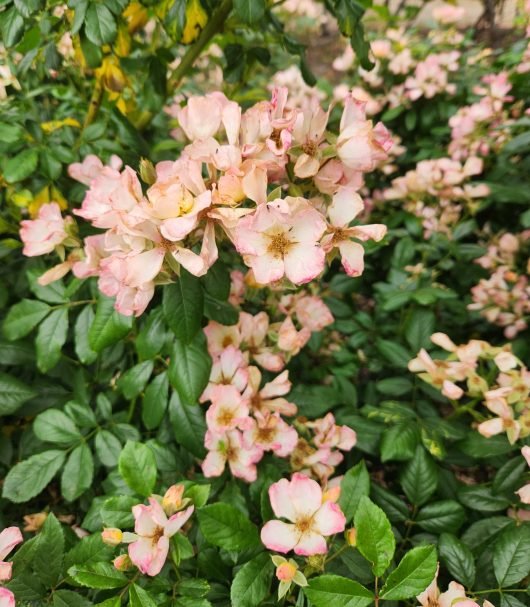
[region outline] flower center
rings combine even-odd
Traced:
[[[264,428],[259,428],[257,433],[256,438],[258,442],[269,443],[273,438],[275,434],[275,428],[271,427],[262,427]]]
[[[160,539],[164,534],[164,530],[163,527],[158,526],[153,533],[152,538],[152,545],[156,545]]]
[[[307,532],[311,529],[312,525],[312,517],[305,517],[297,520],[295,525],[296,529],[299,533],[303,534]]]
[[[282,258],[286,254],[290,247],[292,243],[287,237],[285,233],[281,231],[281,233],[274,234],[269,236],[270,242],[267,250],[270,254],[276,258]]]
[[[227,426],[229,426],[232,422],[234,418],[234,415],[232,411],[228,409],[223,409],[220,413],[218,417],[218,421],[220,425]]]
[[[313,141],[308,140],[302,147],[303,152],[310,156],[315,156],[318,148],[317,144]]]

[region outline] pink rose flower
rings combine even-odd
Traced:
[[[24,244],[23,254],[27,256],[38,256],[51,252],[68,237],[65,227],[65,222],[61,215],[61,211],[59,206],[56,202],[51,202],[40,207],[37,220],[25,220],[21,222],[20,237]]]
[[[14,526],[12,526],[3,530],[0,534],[0,583],[11,579],[12,571],[12,563],[4,560],[16,546],[22,542],[23,538],[19,528]]]
[[[287,519],[289,524],[278,520],[273,520],[266,523],[261,532],[262,541],[268,549],[283,553],[294,550],[295,554],[306,556],[327,553],[328,548],[325,537],[344,531],[346,519],[339,506],[331,501],[323,501],[322,490],[318,483],[302,474],[295,473],[290,481],[283,479],[271,485],[269,489],[269,495],[272,508],[276,516]]]
[[[254,482],[257,477],[256,463],[263,457],[263,450],[256,445],[246,445],[243,440],[242,433],[238,430],[233,430],[221,435],[217,435],[209,431],[206,432],[204,443],[209,452],[202,463],[202,468],[203,472],[206,477],[215,477],[220,476],[223,472],[227,463],[231,472],[235,477],[240,478],[248,482]]]
[[[293,284],[303,284],[309,282],[321,273],[324,268],[325,260],[324,252],[318,242],[327,227],[320,214],[303,198],[288,197],[284,200],[279,199],[274,202],[260,205],[255,213],[242,219],[236,229],[235,236],[235,246],[244,257],[245,263],[252,268],[256,281],[262,284],[268,284],[279,280],[285,275]]]
[[[15,607],[15,596],[11,591],[6,588],[0,587],[0,607]]]
[[[243,398],[235,386],[231,385],[218,385],[213,387],[210,393],[212,404],[206,413],[206,421],[209,430],[216,434],[222,434],[230,430],[248,427],[250,420],[248,403],[247,399]]]
[[[190,506],[184,510],[176,513],[168,519],[162,507],[155,498],[151,497],[148,506],[141,504],[134,506],[132,510],[135,520],[135,533],[124,534],[124,541],[131,542],[128,549],[129,556],[132,562],[138,567],[141,572],[150,576],[156,576],[161,570],[168,556],[170,538],[177,533],[188,520],[194,511],[194,506]]]

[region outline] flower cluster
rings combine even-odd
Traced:
[[[461,107],[448,121],[451,128],[451,141],[448,149],[449,153],[454,159],[463,160],[472,156],[486,156],[491,152],[498,152],[510,137],[510,119],[506,104],[513,101],[514,97],[507,95],[512,87],[509,81],[507,72],[501,72],[497,74],[486,74],[482,79],[482,85],[475,87],[474,93],[480,96],[480,100],[468,106]]]
[[[490,277],[481,279],[471,290],[472,302],[468,307],[469,310],[477,311],[489,322],[504,328],[505,338],[512,339],[521,331],[527,328],[530,315],[530,286],[529,282],[530,266],[530,261],[527,250],[530,237],[530,230],[517,235],[506,233],[489,243],[486,254],[476,260],[479,265],[490,271]]]
[[[180,126],[189,141],[178,160],[158,162],[156,168],[144,161],[139,171],[146,188],[145,192],[136,172],[113,156],[108,166],[92,155],[70,167],[70,176],[88,186],[81,208],[73,212],[104,232],[85,238],[82,250],[73,218],[62,219],[57,204],[44,205],[37,219],[23,222],[21,233],[25,255],[40,255],[56,250],[63,261],[41,279],[41,283],[51,282],[72,269],[77,277],[97,276],[99,288],[105,295],[116,298],[116,309],[124,315],[141,315],[153,296],[155,285],[173,281],[182,267],[198,277],[205,274],[218,257],[218,239],[231,241],[260,285],[282,282],[299,286],[315,279],[338,252],[348,275],[357,276],[363,272],[363,240],[381,240],[387,231],[385,225],[349,226],[364,208],[357,190],[362,182],[362,173],[373,170],[385,157],[393,142],[382,123],[374,125],[366,118],[365,104],[347,96],[337,139],[326,131],[329,114],[315,100],[302,110],[288,105],[286,88],[275,88],[271,100],[260,102],[243,112],[239,105],[218,92],[192,98],[176,112]],[[294,195],[280,197],[285,184]],[[279,187],[268,193],[271,183]]]
[[[416,597],[422,607],[450,607],[454,605],[461,607],[480,607],[480,605],[467,597],[464,586],[456,582],[452,581],[449,583],[448,588],[445,592],[441,593],[437,583],[439,566],[433,580],[426,590]],[[485,600],[482,607],[495,607],[491,602]]]
[[[486,185],[469,182],[469,178],[481,174],[483,167],[483,161],[476,157],[469,157],[464,164],[448,158],[420,161],[413,170],[407,171],[406,175],[395,178],[392,182],[392,186],[384,191],[384,198],[388,200],[404,200],[405,209],[422,219],[425,238],[429,238],[434,233],[440,232],[450,236],[454,226],[462,216],[464,210],[473,211],[478,199],[488,196],[489,189]]]
[[[178,484],[170,487],[163,497],[154,495],[149,498],[149,505],[139,504],[133,506],[132,511],[135,521],[134,533],[124,532],[115,528],[105,528],[102,533],[102,540],[109,545],[116,546],[122,543],[128,544],[128,554],[123,554],[114,559],[114,564],[117,569],[126,570],[135,566],[144,574],[155,577],[161,570],[167,558],[170,548],[170,540],[184,525],[193,514],[194,506],[189,504],[191,500],[183,497],[185,489],[184,485]]]
[[[436,333],[431,336],[431,342],[451,353],[446,359],[432,359],[423,348],[407,368],[453,401],[459,401],[465,398],[469,399],[466,408],[478,422],[477,430],[484,436],[488,437],[505,432],[511,443],[530,435],[530,372],[512,352],[510,344],[500,347],[491,346],[487,341],[472,340],[462,345],[455,345],[448,336],[442,333]],[[487,417],[476,411],[474,407],[481,402],[494,417]]]
[[[330,477],[343,458],[340,450],[349,451],[356,442],[355,432],[348,427],[336,425],[332,414],[312,422],[299,418],[292,425],[284,418],[293,418],[297,413],[297,406],[286,398],[291,388],[287,370],[282,371],[287,361],[303,347],[313,331],[321,330],[333,321],[333,317],[323,302],[316,296],[297,294],[280,297],[279,310],[286,315],[282,322],[271,323],[265,311],[254,315],[241,311],[238,324],[226,326],[212,321],[205,327],[208,349],[213,361],[209,382],[201,397],[201,402],[210,402],[206,415],[207,429],[205,443],[208,453],[201,466],[206,477],[220,476],[227,465],[234,476],[252,483],[257,477],[256,465],[268,451],[281,458],[290,457],[291,467],[324,480]],[[270,381],[264,382],[259,367],[273,373],[282,372]],[[312,434],[311,442],[302,436]],[[236,275],[237,285],[242,278]]]
[[[0,534],[0,584],[10,580],[12,576],[12,563],[4,560],[12,551],[15,547],[23,541],[22,535],[18,527],[10,527],[3,530]],[[15,607],[15,598],[12,592],[0,585],[0,607]]]

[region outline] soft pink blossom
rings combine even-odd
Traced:
[[[124,541],[130,542],[128,552],[132,562],[138,567],[141,572],[150,576],[156,576],[161,570],[166,560],[169,550],[170,538],[177,533],[188,520],[194,511],[194,506],[189,507],[168,518],[159,502],[152,496],[149,500],[149,506],[138,504],[132,508],[135,521],[135,534],[124,534]]]
[[[212,433],[221,434],[233,429],[238,428],[244,429],[249,426],[250,421],[249,416],[249,409],[247,399],[242,397],[240,393],[236,387],[232,385],[224,385],[220,384],[213,387],[209,394],[212,404],[207,411],[206,416],[206,420],[208,428]]]
[[[233,430],[221,435],[215,434],[209,431],[206,432],[204,444],[208,451],[206,457],[202,463],[202,468],[203,472],[206,477],[215,477],[220,476],[223,472],[227,463],[231,472],[235,477],[240,478],[249,482],[254,482],[257,477],[256,463],[263,457],[263,450],[256,445],[246,445],[240,430]]]
[[[15,607],[15,596],[11,591],[6,588],[0,587],[0,607]]]
[[[12,569],[12,563],[4,560],[12,551],[15,547],[23,541],[22,535],[18,527],[13,526],[4,529],[0,534],[0,582],[6,581],[11,579]]]
[[[62,217],[59,205],[54,202],[40,206],[37,219],[31,220],[24,220],[21,222],[20,237],[24,244],[23,254],[27,256],[37,256],[52,252],[55,248],[68,238],[65,221]]]
[[[261,532],[261,538],[266,547],[277,552],[284,553],[294,550],[295,554],[306,556],[326,553],[328,549],[325,537],[344,531],[346,519],[339,506],[331,501],[323,501],[322,489],[317,482],[302,474],[294,473],[290,482],[284,478],[269,487],[269,495],[273,511],[277,517],[287,519],[289,523],[278,520],[273,520],[266,523]]]

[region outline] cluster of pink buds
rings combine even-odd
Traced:
[[[220,476],[227,465],[234,476],[252,483],[257,477],[257,464],[268,451],[281,458],[289,457],[294,470],[304,470],[307,474],[323,479],[329,478],[344,456],[338,450],[349,451],[356,442],[355,432],[348,427],[336,425],[332,414],[312,422],[299,418],[293,424],[286,420],[297,415],[297,406],[286,398],[291,388],[287,370],[282,371],[287,361],[303,347],[313,331],[320,331],[334,320],[330,311],[318,297],[302,294],[281,296],[277,310],[286,315],[282,322],[271,323],[265,311],[254,315],[241,311],[238,324],[226,326],[212,321],[205,327],[208,349],[213,361],[209,382],[201,397],[201,402],[210,402],[206,415],[207,430],[204,443],[208,453],[201,466],[206,477]],[[259,367],[279,375],[267,382],[262,382],[262,373]],[[312,445],[298,433],[313,434]],[[236,275],[237,285],[243,279]]]
[[[506,104],[513,101],[513,97],[506,94],[512,89],[507,72],[502,72],[498,74],[489,74],[483,77],[481,86],[475,87],[474,93],[481,96],[480,100],[468,106],[461,107],[448,121],[451,128],[451,141],[448,150],[453,159],[464,160],[472,156],[486,156],[491,152],[498,152],[510,138],[510,125],[513,121],[510,117]]]
[[[146,187],[145,192],[137,173],[114,156],[106,166],[94,155],[70,167],[70,176],[88,186],[81,208],[73,212],[103,232],[79,242],[73,217],[63,219],[55,202],[42,208],[37,219],[24,221],[21,231],[25,255],[41,255],[56,250],[63,262],[41,277],[41,284],[57,279],[72,269],[76,277],[98,276],[98,286],[105,295],[116,298],[116,309],[124,315],[141,315],[153,296],[156,285],[174,281],[181,267],[198,277],[205,274],[218,257],[218,241],[230,240],[259,284],[302,285],[318,277],[338,253],[349,276],[359,276],[363,271],[363,240],[381,240],[387,231],[385,225],[350,225],[361,213],[364,205],[357,191],[362,183],[362,172],[372,171],[385,157],[393,142],[382,123],[374,125],[366,118],[365,104],[348,95],[345,102],[338,136],[327,132],[329,110],[323,110],[315,99],[303,109],[289,106],[286,88],[275,88],[270,101],[261,101],[243,112],[242,108],[219,92],[191,98],[175,113],[188,142],[177,161],[162,161],[155,166],[144,160],[139,174]],[[281,197],[285,188],[289,195]]]
[[[405,209],[417,216],[422,220],[425,238],[429,238],[435,232],[445,233],[449,238],[455,225],[461,217],[464,206],[472,213],[477,200],[489,195],[489,188],[484,184],[469,182],[470,178],[480,174],[483,168],[483,161],[476,157],[470,157],[464,164],[449,158],[444,158],[420,161],[413,170],[408,171],[404,176],[395,178],[392,182],[392,186],[384,191],[384,199],[389,200],[403,200],[405,204]]]
[[[527,328],[530,315],[530,286],[529,282],[530,264],[527,248],[530,237],[530,231],[527,230],[517,235],[506,233],[489,244],[486,254],[476,260],[478,264],[491,272],[489,277],[482,279],[471,289],[472,303],[468,305],[469,310],[478,311],[488,322],[503,327],[505,338],[512,339],[521,331]]]
[[[184,525],[192,515],[194,508],[189,499],[183,497],[185,487],[181,484],[177,484],[170,487],[163,497],[154,495],[149,498],[149,505],[139,504],[133,506],[132,511],[135,521],[134,533],[122,531],[116,528],[105,528],[102,533],[102,540],[113,547],[123,543],[128,544],[128,553],[118,556],[114,561],[115,567],[120,570],[128,570],[135,566],[144,574],[155,577],[161,570],[167,558],[170,548],[170,540]]]
[[[470,400],[465,407],[479,423],[477,429],[484,436],[489,437],[505,432],[508,439],[513,445],[518,439],[530,435],[530,372],[513,353],[509,344],[501,347],[495,347],[484,341],[474,340],[462,345],[455,345],[448,336],[442,333],[436,333],[431,336],[431,342],[451,353],[444,359],[432,359],[428,353],[422,349],[416,358],[409,362],[409,369],[452,401]],[[484,415],[475,410],[475,404],[483,404],[494,417]]]
[[[13,593],[9,590],[1,586],[1,584],[10,580],[12,576],[12,562],[4,560],[12,551],[15,547],[23,541],[22,535],[18,527],[10,527],[4,529],[0,534],[0,607],[15,607],[15,598]]]

